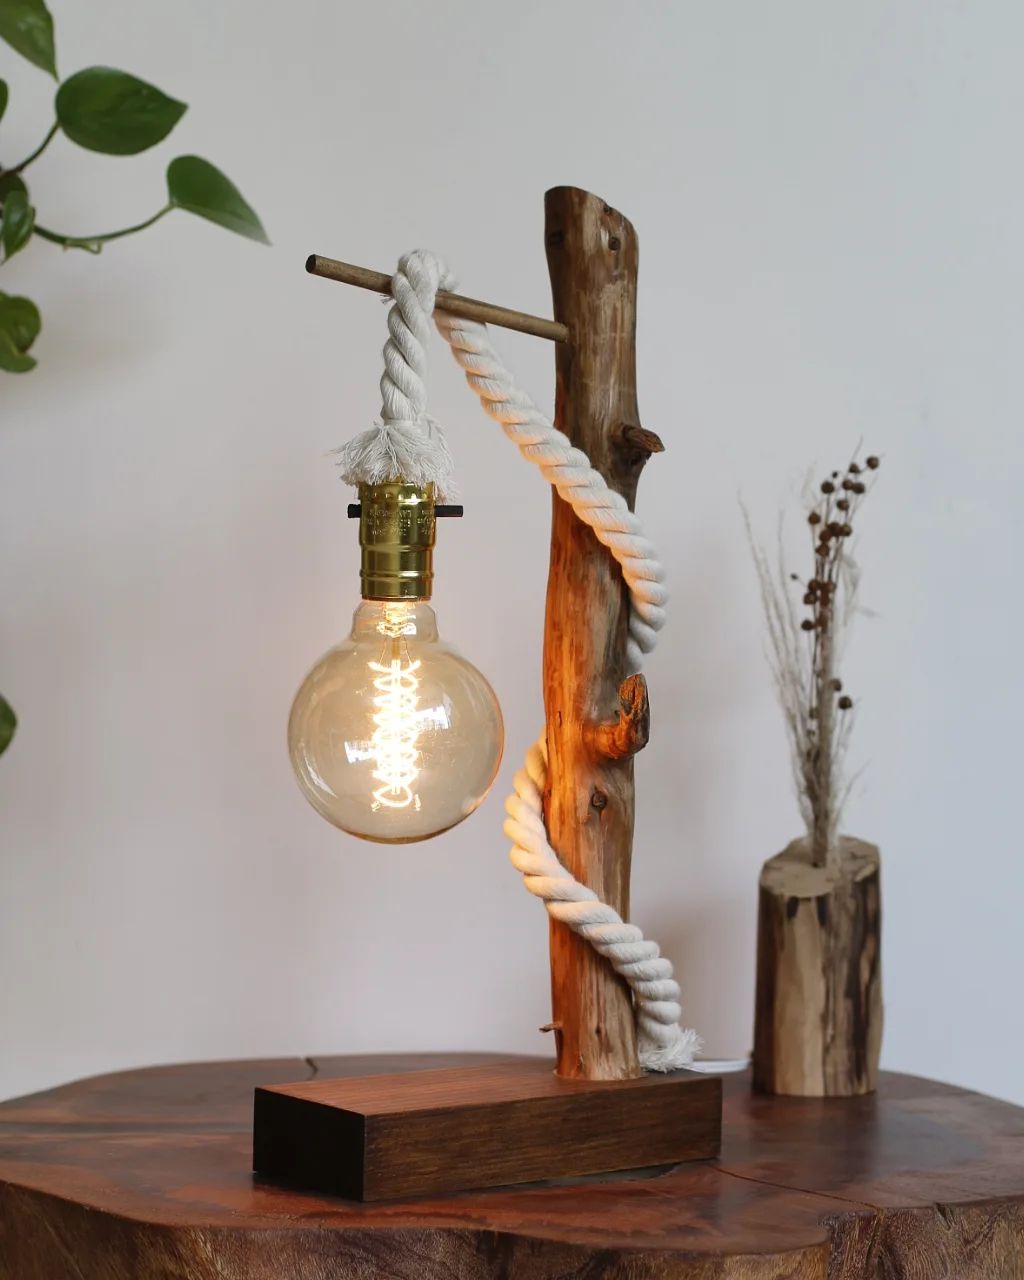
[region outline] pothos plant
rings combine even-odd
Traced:
[[[87,67],[60,81],[56,66],[53,19],[43,0],[0,0],[0,39],[58,82],[54,103],[54,119],[41,141],[24,159],[7,166],[0,162],[0,267],[22,250],[34,236],[65,248],[99,253],[106,243],[145,230],[177,208],[188,211],[253,240],[268,243],[261,221],[233,184],[207,160],[187,155],[170,160],[166,173],[166,200],[154,214],[136,225],[93,235],[68,234],[39,223],[25,173],[43,154],[59,132],[82,148],[110,155],[135,155],[159,143],[169,134],[187,109],[186,105],[131,74],[105,66]],[[35,368],[36,360],[29,352],[42,327],[39,311],[31,299],[0,292],[0,370],[19,374]],[[4,115],[9,95],[8,84],[0,78],[0,122]]]
[[[135,155],[159,143],[169,134],[187,109],[186,105],[131,74],[104,66],[87,67],[61,81],[57,73],[53,18],[43,0],[0,0],[0,39],[58,82],[53,120],[41,141],[23,160],[7,166],[0,162],[0,267],[5,265],[35,237],[59,246],[98,254],[106,243],[145,230],[175,209],[182,209],[256,241],[269,243],[259,217],[227,178],[207,160],[187,155],[170,160],[166,174],[166,200],[154,214],[140,223],[117,230],[86,236],[57,231],[39,222],[25,173],[43,154],[59,132],[82,148],[110,155]],[[29,298],[0,291],[0,371],[23,373],[35,368],[36,359],[29,353],[42,327],[39,310]],[[17,720],[9,703],[0,695],[0,755],[14,736]],[[6,81],[0,78],[0,123],[8,105],[9,91]]]

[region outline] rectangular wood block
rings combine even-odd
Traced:
[[[689,1070],[612,1083],[559,1079],[550,1060],[522,1058],[480,1066],[434,1069],[391,1075],[312,1080],[255,1089],[253,1168],[264,1177],[365,1201],[633,1169],[713,1157],[719,1153],[721,1132],[721,1080]]]

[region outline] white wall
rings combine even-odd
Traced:
[[[194,150],[224,167],[262,214],[275,245],[268,251],[181,214],[95,258],[36,242],[1,275],[0,288],[33,295],[45,315],[36,372],[0,382],[0,686],[22,716],[18,739],[0,764],[0,1096],[131,1064],[227,1056],[428,1048],[540,1049],[548,1008],[545,918],[507,865],[502,793],[540,721],[539,666],[548,519],[547,492],[480,412],[438,344],[431,403],[457,450],[468,518],[442,529],[436,604],[446,631],[493,680],[507,715],[508,749],[498,786],[477,816],[438,842],[391,851],[359,843],[327,827],[300,798],[282,744],[290,697],[310,663],[346,629],[355,598],[356,544],[326,450],[373,420],[385,313],[373,297],[305,276],[311,250],[383,268],[420,243],[447,254],[471,294],[546,313],[541,195],[559,182],[592,188],[631,216],[641,235],[640,395],[644,420],[669,446],[642,479],[641,510],[666,557],[675,593],[671,627],[649,667],[655,736],[639,764],[634,914],[679,964],[691,1017],[714,1055],[740,1055],[750,1046],[755,890],[759,864],[798,832],[784,737],[761,654],[762,626],[736,499],[742,491],[769,540],[780,505],[795,511],[804,468],[842,461],[859,439],[886,459],[860,533],[865,602],[880,615],[857,625],[845,677],[862,702],[853,758],[868,765],[846,827],[881,844],[885,860],[885,1065],[956,1081],[1024,1102],[1020,835],[1022,390],[1024,180],[1020,164],[1024,11],[1012,0],[816,3],[441,2],[139,5],[132,0],[54,1],[62,70],[103,62],[134,71],[192,104],[169,143],[137,159],[102,158],[58,140],[32,173],[41,222],[80,234],[134,222],[160,205],[165,161]],[[11,164],[47,127],[50,85],[5,49],[2,72],[14,86],[0,156]],[[502,333],[501,346],[537,398],[551,400],[553,351],[544,342]]]

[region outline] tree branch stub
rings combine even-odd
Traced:
[[[594,752],[609,759],[618,760],[629,758],[645,747],[649,741],[650,713],[647,685],[643,674],[633,674],[620,684],[619,693],[620,710],[616,720],[590,725],[585,728],[585,738]]]

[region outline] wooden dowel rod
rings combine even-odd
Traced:
[[[476,320],[558,342],[567,342],[570,335],[568,327],[561,323],[445,291],[438,291],[436,298],[437,309],[459,317]],[[386,295],[390,295],[391,277],[387,274],[314,254],[307,258],[306,269],[309,273]]]

